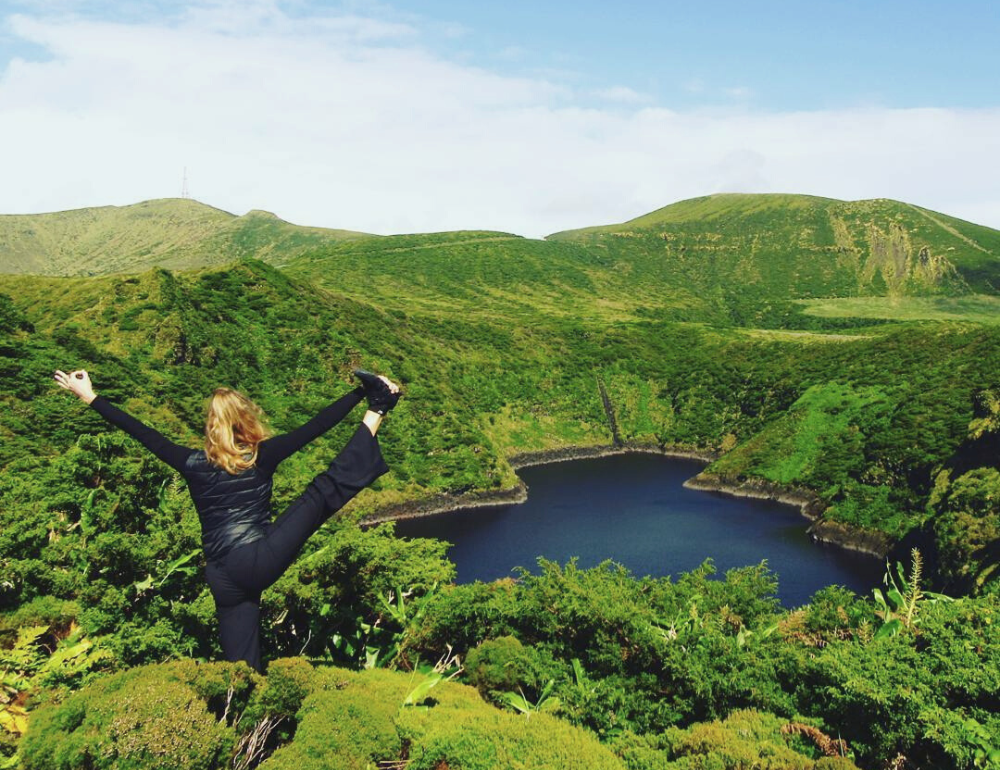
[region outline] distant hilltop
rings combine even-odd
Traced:
[[[177,269],[203,267],[235,261],[247,257],[276,262],[333,242],[365,236],[355,232],[292,225],[271,213],[257,210],[238,216],[190,199],[177,198],[153,200],[126,206],[109,206],[33,215],[0,215],[0,272],[64,276],[79,276],[141,271],[154,267]]]

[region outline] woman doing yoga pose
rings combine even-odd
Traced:
[[[386,378],[359,370],[355,372],[363,385],[341,397],[304,425],[288,433],[268,437],[260,418],[261,410],[245,396],[226,388],[216,388],[207,410],[204,450],[195,450],[177,444],[95,394],[87,371],[55,372],[55,381],[91,406],[110,423],[124,430],[184,477],[200,518],[207,580],[216,604],[222,650],[227,661],[243,660],[258,671],[262,670],[260,646],[260,594],[284,573],[309,537],[334,513],[387,470],[375,435],[383,418],[400,398],[399,387]],[[271,522],[272,473],[283,460],[342,421],[364,397],[369,408],[356,432],[326,470],[318,475],[284,513]]]

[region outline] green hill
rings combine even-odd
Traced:
[[[584,244],[604,250],[612,260],[629,258],[648,271],[648,278],[713,290],[738,291],[745,295],[789,299],[798,298],[983,293],[996,293],[1000,284],[1000,232],[900,202],[882,199],[850,202],[800,195],[721,194],[679,202],[621,224],[567,231],[549,236],[550,240]]]
[[[683,288],[648,285],[637,295],[632,285],[607,262],[600,250],[571,243],[528,239],[503,233],[470,231],[466,232],[389,236],[381,239],[336,243],[290,260],[284,267],[285,272],[337,292],[347,292],[385,307],[443,315],[471,312],[514,320],[534,317],[540,311],[547,315],[564,317],[595,313],[606,322],[632,317],[643,304],[675,307],[694,306],[701,318],[709,312],[700,299],[688,297]]]
[[[887,317],[939,317],[941,308],[907,299],[993,296],[1000,285],[1000,232],[893,201],[848,202],[794,195],[718,195],[678,203],[623,224],[557,233],[541,241],[496,233],[468,232],[393,236],[381,239],[335,243],[295,257],[284,265],[289,273],[336,291],[346,291],[398,309],[446,313],[475,311],[518,321],[539,310],[558,316],[585,314],[609,322],[654,318],[761,327],[809,327],[808,316],[878,318],[880,310],[869,305],[859,314],[856,298],[892,297]],[[801,302],[824,299],[818,310]]]
[[[0,215],[0,272],[45,275],[95,275],[120,272],[139,272],[155,266],[179,269],[225,263],[246,257],[270,261],[279,261],[328,243],[363,237],[361,233],[292,225],[267,212],[253,211],[239,217],[189,199],[161,199],[120,207],[111,206],[35,215]]]

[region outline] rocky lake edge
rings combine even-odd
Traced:
[[[885,534],[851,527],[844,523],[824,518],[825,504],[812,490],[787,486],[757,478],[728,478],[703,471],[683,483],[687,488],[739,497],[769,500],[796,507],[811,523],[806,531],[814,541],[864,553],[884,560],[894,542]],[[361,519],[365,526],[391,521],[437,515],[459,510],[503,507],[522,503],[527,500],[528,488],[521,480],[511,488],[463,493],[442,493],[376,510]],[[655,454],[666,457],[695,460],[710,463],[719,457],[718,453],[708,450],[626,443],[621,445],[570,446],[554,449],[514,454],[508,459],[515,471],[530,466],[635,453]]]

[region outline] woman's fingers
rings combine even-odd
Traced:
[[[58,385],[65,389],[76,391],[78,386],[88,386],[90,382],[88,374],[86,370],[75,370],[67,374],[67,373],[61,370],[54,371],[54,378]]]

